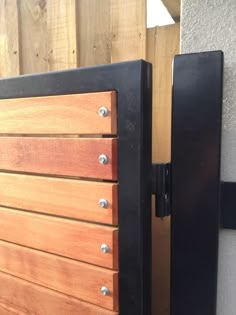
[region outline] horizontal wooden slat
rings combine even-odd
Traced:
[[[13,244],[0,241],[0,271],[8,273],[18,277],[55,290],[63,293],[111,310],[118,310],[118,276],[117,272],[83,263],[69,259],[27,248]],[[100,290],[102,286],[108,287],[110,291],[110,295],[104,296],[102,295]]]
[[[0,239],[30,247],[52,253],[76,259],[105,267],[117,269],[118,265],[117,250],[118,245],[117,235],[117,231],[115,228],[65,219],[57,218],[50,216],[35,214],[17,210],[11,210],[7,208],[0,207]],[[108,253],[103,253],[101,250],[101,244],[106,243],[110,249]]]
[[[0,133],[11,134],[117,134],[116,109],[116,92],[112,91],[110,92],[104,92],[83,94],[63,95],[38,97],[11,99],[4,99],[0,100]],[[105,106],[109,112],[108,117],[101,117],[98,112],[99,108]]]
[[[77,299],[35,284],[10,275],[5,273],[0,272],[0,314],[3,315],[7,314],[24,315],[28,314],[31,315],[79,315],[117,315],[118,313],[81,301]]]
[[[117,178],[117,140],[112,138],[106,139],[105,138],[95,139],[65,138],[53,138],[23,137],[0,137],[0,170],[7,170],[25,172],[64,175],[97,178],[116,180]],[[108,159],[108,164],[100,164],[98,159],[101,154],[107,155]]]
[[[117,184],[113,183],[104,183],[100,182],[76,180],[35,176],[19,174],[4,173],[0,172],[0,205],[16,208],[30,210],[57,215],[76,218],[85,220],[117,225],[118,223],[117,196]],[[98,203],[101,198],[107,199],[108,203],[108,208],[101,208]]]

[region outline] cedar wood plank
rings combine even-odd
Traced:
[[[9,99],[4,99],[0,100],[0,134],[117,134],[116,94],[115,90],[108,92],[103,92],[79,94],[63,95]],[[105,117],[100,117],[98,111],[101,106],[106,107],[110,113]]]
[[[40,212],[47,214],[57,215],[102,223],[118,225],[117,183],[108,183],[58,178],[7,173],[0,172],[0,191],[1,193],[0,204],[4,206]],[[108,203],[108,208],[101,208],[98,203],[101,198],[107,199]]]
[[[117,180],[117,139],[109,138],[90,139],[86,138],[61,138],[39,137],[0,137],[0,170],[6,170],[22,172],[75,176],[106,179],[111,180]],[[101,154],[106,154],[108,158],[108,164],[100,164],[98,159]]]
[[[0,272],[0,314],[3,315],[8,314],[23,315],[27,314],[50,315],[76,315],[80,314],[93,315],[118,315],[118,313],[110,311],[82,301],[78,299],[35,284],[10,275],[5,273]]]

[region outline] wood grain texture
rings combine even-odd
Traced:
[[[147,30],[147,55],[148,61],[152,62],[153,66],[153,141],[152,145],[153,149],[153,154],[152,158],[154,163],[165,163],[170,161],[171,145],[171,113],[172,69],[172,59],[174,55],[179,53],[179,23],[171,26],[152,28]],[[152,310],[153,314],[169,315],[170,311],[170,218],[159,219],[155,217],[154,202],[153,203],[152,238],[153,267],[152,274],[153,307]]]
[[[0,77],[11,76],[17,75],[20,73],[19,44],[19,28],[18,5],[18,0],[0,0]]]
[[[80,299],[84,301],[98,305],[111,310],[118,311],[118,276],[117,272],[68,259],[50,254],[45,253],[6,242],[0,240],[0,271],[8,273],[23,279]],[[103,296],[100,290],[103,285],[109,288],[110,292],[109,296]]]
[[[8,99],[4,99],[0,100],[0,133],[9,134],[117,134],[116,91],[106,92],[51,96],[26,98]],[[108,117],[101,117],[98,113],[101,106],[105,106],[109,112]]]
[[[117,229],[110,227],[87,223],[71,220],[36,214],[0,207],[0,239],[15,243],[40,250],[60,255],[105,267],[114,269],[118,269],[118,244]],[[106,243],[110,249],[108,253],[101,252],[101,244]]]
[[[0,172],[0,205],[39,212],[43,213],[56,215],[109,224],[118,225],[118,197],[117,184],[113,183],[107,183],[66,179],[35,176],[19,174],[4,173]],[[107,199],[108,203],[108,208],[101,208],[98,203],[101,198]]]
[[[147,58],[153,65],[153,144],[152,142],[153,150],[153,161],[160,163],[165,163],[170,161],[171,143],[171,109],[172,87],[172,62],[174,55],[178,54],[179,50],[180,37],[180,26],[178,22],[176,24],[168,26],[152,28],[147,30]]]
[[[25,0],[23,1],[18,1],[19,6],[20,26],[20,44],[21,52],[20,56],[21,64],[21,74],[26,74],[38,72],[44,72],[48,71],[48,61],[47,38],[47,9],[45,0]]]
[[[72,297],[26,281],[8,274],[0,272],[0,315],[10,314],[25,315],[25,314],[34,315],[76,315],[80,314],[93,315],[118,315],[117,311],[116,313],[97,306],[84,302]]]
[[[47,0],[47,22],[48,30],[47,28],[48,44],[49,70],[59,70],[73,68],[77,67],[77,53],[76,30],[76,0]]]
[[[111,0],[111,27],[112,35],[111,33],[112,57],[112,62],[116,62],[137,59],[146,59],[146,0],[128,0]]]
[[[78,63],[79,67],[84,66],[102,64],[109,64],[111,61],[111,32],[110,28],[111,24],[110,22],[111,18],[110,11],[110,0],[80,0],[77,4],[77,19],[78,41]]]
[[[0,170],[7,170],[24,172],[50,174],[65,175],[117,180],[117,140],[112,138],[106,139],[105,138],[95,139],[63,138],[13,137],[0,137]],[[102,154],[106,154],[108,158],[108,164],[99,164],[98,157]]]

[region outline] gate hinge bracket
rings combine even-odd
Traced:
[[[157,217],[161,217],[162,218],[171,214],[171,165],[172,164],[169,163],[165,164],[152,164],[152,192],[155,196],[155,213]]]

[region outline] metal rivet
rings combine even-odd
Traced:
[[[102,244],[101,247],[101,251],[104,253],[108,253],[109,251],[109,246],[106,244]]]
[[[108,162],[108,158],[105,154],[101,154],[98,159],[100,164],[107,164]]]
[[[98,114],[99,112],[99,116],[104,117],[108,116],[109,111],[108,110],[106,107],[102,107],[100,108]]]
[[[103,198],[99,200],[99,206],[102,208],[107,208],[108,206],[108,201],[105,199]]]
[[[101,289],[101,293],[105,296],[109,295],[110,291],[109,290],[106,286],[102,286]]]

